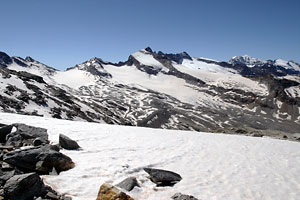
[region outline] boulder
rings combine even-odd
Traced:
[[[17,130],[16,131],[11,133],[6,136],[6,145],[12,145],[16,147],[20,147],[24,145],[25,143],[29,145],[33,145],[33,141],[37,138],[39,138],[42,142],[43,143],[49,143],[47,131],[47,129],[36,127],[31,126],[19,123],[15,123],[17,124],[13,124],[12,126],[16,127]]]
[[[101,185],[98,195],[96,200],[133,200],[133,198],[132,198],[126,194],[115,187],[107,183],[105,183]]]
[[[68,170],[74,167],[75,165],[71,159],[67,156],[55,150],[53,150],[51,145],[46,145],[44,146],[34,147],[26,149],[12,151],[4,155],[3,160],[8,163],[12,165],[16,166],[25,171],[33,172],[37,172],[41,174],[48,174],[53,171],[53,167],[56,172],[60,173],[62,171]]]
[[[77,142],[71,139],[65,135],[61,134],[59,136],[59,143],[62,148],[69,150],[75,150],[80,148],[80,147]]]
[[[144,172],[145,170],[150,176],[150,180],[155,183],[158,185],[156,186],[172,186],[182,180],[182,177],[178,174],[177,173],[165,170],[150,168],[144,168]]]
[[[2,126],[0,129],[0,143],[4,143],[6,142],[6,138],[8,134],[10,134],[13,127],[12,125],[7,125],[9,126]]]
[[[121,182],[116,185],[118,187],[123,189],[127,191],[131,191],[135,186],[140,187],[136,178],[134,177],[131,177],[127,178]]]
[[[179,193],[177,193],[171,197],[172,199],[177,200],[198,200],[198,199],[192,196]]]
[[[38,174],[34,173],[28,173],[26,174],[20,175],[16,175],[9,179],[4,186],[4,195],[5,199],[14,200],[25,200],[32,199],[35,197],[39,197],[44,192],[45,188],[45,186]]]

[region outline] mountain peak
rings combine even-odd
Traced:
[[[144,50],[148,52],[153,53],[152,49],[148,46],[148,48],[147,46]]]
[[[235,65],[238,64],[244,64],[248,66],[249,67],[251,67],[255,65],[262,65],[264,62],[256,58],[252,57],[248,55],[245,55],[241,56],[236,56],[231,59],[228,63]]]

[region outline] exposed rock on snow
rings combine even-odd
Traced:
[[[10,132],[11,134],[11,131],[13,127],[12,125],[7,125],[9,126],[2,126],[0,129],[0,143],[5,143],[6,141],[6,137]]]
[[[69,150],[76,150],[80,148],[80,147],[77,142],[71,139],[65,135],[64,134],[60,134],[59,137],[59,145],[63,148]]]
[[[33,145],[33,141],[37,138],[39,138],[43,144],[49,143],[48,138],[47,130],[46,129],[30,126],[23,124],[19,124],[12,124],[12,126],[16,128],[16,131],[12,132],[6,136],[6,145],[12,145],[16,147],[20,147],[26,145]]]
[[[144,168],[144,172],[145,170],[150,176],[151,181],[157,184],[157,186],[172,186],[182,180],[181,176],[178,174],[177,173],[165,170],[150,168]]]
[[[35,197],[39,197],[45,190],[45,186],[38,174],[34,173],[27,173],[29,174],[16,175],[9,179],[4,186],[4,196],[6,199],[13,200],[25,200],[32,199]]]
[[[172,199],[177,200],[199,200],[193,196],[183,194],[179,193],[177,193],[171,197]]]
[[[136,178],[134,177],[129,177],[127,178],[121,182],[116,185],[118,187],[123,189],[127,191],[131,191],[134,187],[140,187]]]
[[[8,163],[26,170],[36,171],[43,174],[48,174],[54,169],[59,173],[63,171],[69,170],[75,166],[71,158],[61,153],[51,149],[51,145],[45,145],[45,146],[29,148],[30,149],[16,150],[5,154],[3,160]]]
[[[107,183],[105,183],[101,185],[98,195],[96,200],[133,200],[133,198],[132,198],[126,194],[115,187]]]

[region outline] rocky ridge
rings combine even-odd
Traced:
[[[0,54],[1,91],[0,95],[1,101],[0,106],[2,111],[33,115],[47,116],[72,120],[82,120],[106,123],[159,128],[202,131],[252,135],[257,133],[285,139],[298,140],[300,127],[299,102],[300,90],[299,65],[293,62],[264,61],[248,57],[237,57],[228,62],[220,62],[202,58],[193,58],[185,52],[177,54],[169,54],[153,51],[150,47],[130,55],[128,61],[115,64],[94,58],[70,68],[66,71],[59,71],[40,63],[29,57],[25,59],[17,57],[10,57],[4,53]],[[79,74],[83,81],[71,78]],[[166,84],[172,84],[167,89]],[[124,78],[129,75],[129,80]]]

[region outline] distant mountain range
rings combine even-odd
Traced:
[[[99,58],[93,58],[64,71],[60,71],[39,62],[30,57],[23,58],[8,56],[5,52],[0,52],[0,109],[4,112],[9,112],[43,116],[73,120],[81,120],[105,123],[148,127],[187,130],[249,134],[261,133],[292,138],[294,134],[300,133],[300,113],[299,109],[300,101],[300,65],[292,61],[285,61],[280,59],[263,61],[249,56],[237,56],[226,62],[221,62],[205,58],[198,58],[192,57],[186,52],[175,54],[167,54],[160,51],[155,52],[149,47],[131,54],[127,61],[116,63],[106,62]]]

